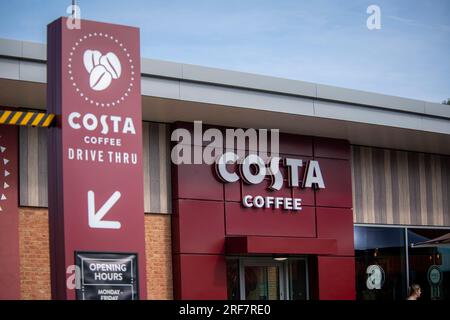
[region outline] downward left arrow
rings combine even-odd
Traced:
[[[107,221],[102,219],[121,197],[121,193],[119,191],[115,191],[107,201],[103,205],[96,213],[95,208],[95,193],[92,191],[88,191],[88,222],[90,228],[117,229],[121,229],[121,223],[118,221]]]

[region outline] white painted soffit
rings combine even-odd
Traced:
[[[277,128],[284,132],[298,134],[346,139],[354,144],[442,154],[450,154],[450,135],[390,126],[369,124],[360,122],[339,120],[330,118],[258,109],[246,108],[199,102],[157,97],[143,96],[143,120],[170,123],[177,121],[187,121],[202,120],[208,124],[246,128],[250,127],[257,128]],[[4,106],[17,106],[38,108],[45,110],[45,84],[13,80],[0,80],[0,103]],[[313,109],[321,109],[316,107],[313,102]],[[307,107],[305,113],[310,111]]]

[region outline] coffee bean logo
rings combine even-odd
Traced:
[[[83,59],[84,65],[88,73],[92,73],[91,72],[95,66],[97,66],[100,62],[101,54],[99,51],[95,50],[87,50],[84,52]]]
[[[100,51],[96,50],[87,50],[84,52],[83,59],[84,65],[86,69],[90,76],[89,79],[89,84],[91,88],[96,91],[101,91],[107,89],[110,85],[113,79],[119,79],[121,75],[122,69],[120,61],[116,54],[112,52],[102,55]]]
[[[100,58],[100,64],[104,66],[109,73],[111,74],[113,79],[117,79],[120,78],[121,72],[121,66],[120,62],[118,58],[114,53],[110,52]]]
[[[96,91],[100,91],[104,90],[109,87],[112,81],[112,76],[103,65],[96,65],[92,70],[90,74],[89,82],[92,89]]]

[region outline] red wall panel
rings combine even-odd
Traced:
[[[356,296],[355,293],[355,262],[354,257],[326,257],[320,256],[318,259],[318,275],[319,297],[320,300],[354,300]]]
[[[174,186],[174,198],[214,200],[223,200],[224,196],[223,184],[215,177],[214,166],[203,164],[182,164],[177,166],[173,164],[173,171],[177,171]]]
[[[303,136],[284,133],[279,133],[279,153],[282,154],[296,155],[307,156],[313,156],[312,141],[312,137],[308,136]]]
[[[351,155],[350,152],[350,144],[345,140],[334,139],[328,138],[314,137],[314,157],[321,157],[339,159],[345,159],[349,160]]]
[[[302,254],[335,254],[337,250],[336,239],[301,238],[297,237],[277,237],[255,236],[232,236],[227,238],[226,243],[227,253],[240,255],[245,254],[263,254],[267,255],[278,254],[291,254],[295,255]]]
[[[198,300],[202,299],[213,300],[227,300],[226,263],[225,257],[221,255],[194,255],[190,254],[186,255],[181,254],[176,258],[179,259],[179,275],[182,280],[180,283],[180,287],[175,289],[180,291],[175,295],[184,300]]]
[[[240,202],[241,200],[241,189],[242,181],[238,181],[240,182],[226,184],[224,185],[225,201],[229,201]]]
[[[180,200],[178,203],[177,223],[178,231],[177,242],[177,246],[180,253],[224,254],[225,238],[224,211],[224,203],[222,202],[193,200]]]
[[[0,245],[0,300],[7,299],[20,299],[20,273],[19,242],[19,222],[18,199],[18,132],[17,127],[12,126],[0,125],[0,177]]]
[[[294,187],[296,188],[292,188],[293,192],[292,194],[294,199],[295,198],[300,198],[302,201],[302,205],[307,206],[314,206],[315,204],[315,195],[314,190],[310,188],[305,188],[305,189]]]
[[[292,197],[292,193],[291,188],[287,187],[287,184],[283,184],[285,185],[279,190],[276,190],[272,191],[267,188],[271,185],[271,180],[267,179],[264,180],[264,181],[259,184],[255,184],[257,185],[243,183],[242,186],[242,196],[247,195],[255,196],[259,195],[263,196],[284,197]]]
[[[345,255],[354,256],[353,216],[352,210],[348,209],[334,208],[321,208],[316,208],[317,224],[317,237],[322,238],[337,239],[337,255]]]
[[[351,173],[350,160],[340,160],[319,158],[320,167],[325,184],[325,189],[316,190],[315,197],[316,195],[316,206],[352,208],[352,194]]]
[[[288,211],[281,209],[263,209],[245,208],[239,203],[226,203],[225,207],[226,215],[226,235],[248,235],[271,236],[300,237],[316,237],[315,222],[315,215],[313,207],[305,207],[300,211]]]

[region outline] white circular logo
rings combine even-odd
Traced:
[[[70,82],[75,94],[82,100],[87,103],[97,106],[106,107],[113,107],[124,103],[138,84],[136,81],[135,62],[136,58],[132,58],[132,52],[127,48],[126,43],[111,34],[96,32],[92,32],[84,35],[76,40],[70,50],[67,59],[67,71]]]
[[[385,280],[385,276],[384,271],[381,266],[377,265],[371,265],[367,268],[366,272],[368,276],[366,281],[366,285],[369,290],[377,289],[381,289],[383,285]]]
[[[110,85],[113,79],[119,79],[121,75],[121,70],[122,70],[120,61],[116,54],[112,52],[102,55],[100,51],[96,50],[88,50],[90,49],[84,51],[83,58],[84,65],[86,69],[90,76],[89,81],[90,88],[96,91],[101,91],[107,89]]]
[[[431,285],[439,285],[442,279],[442,275],[439,267],[435,265],[431,265],[428,271],[428,279]]]

